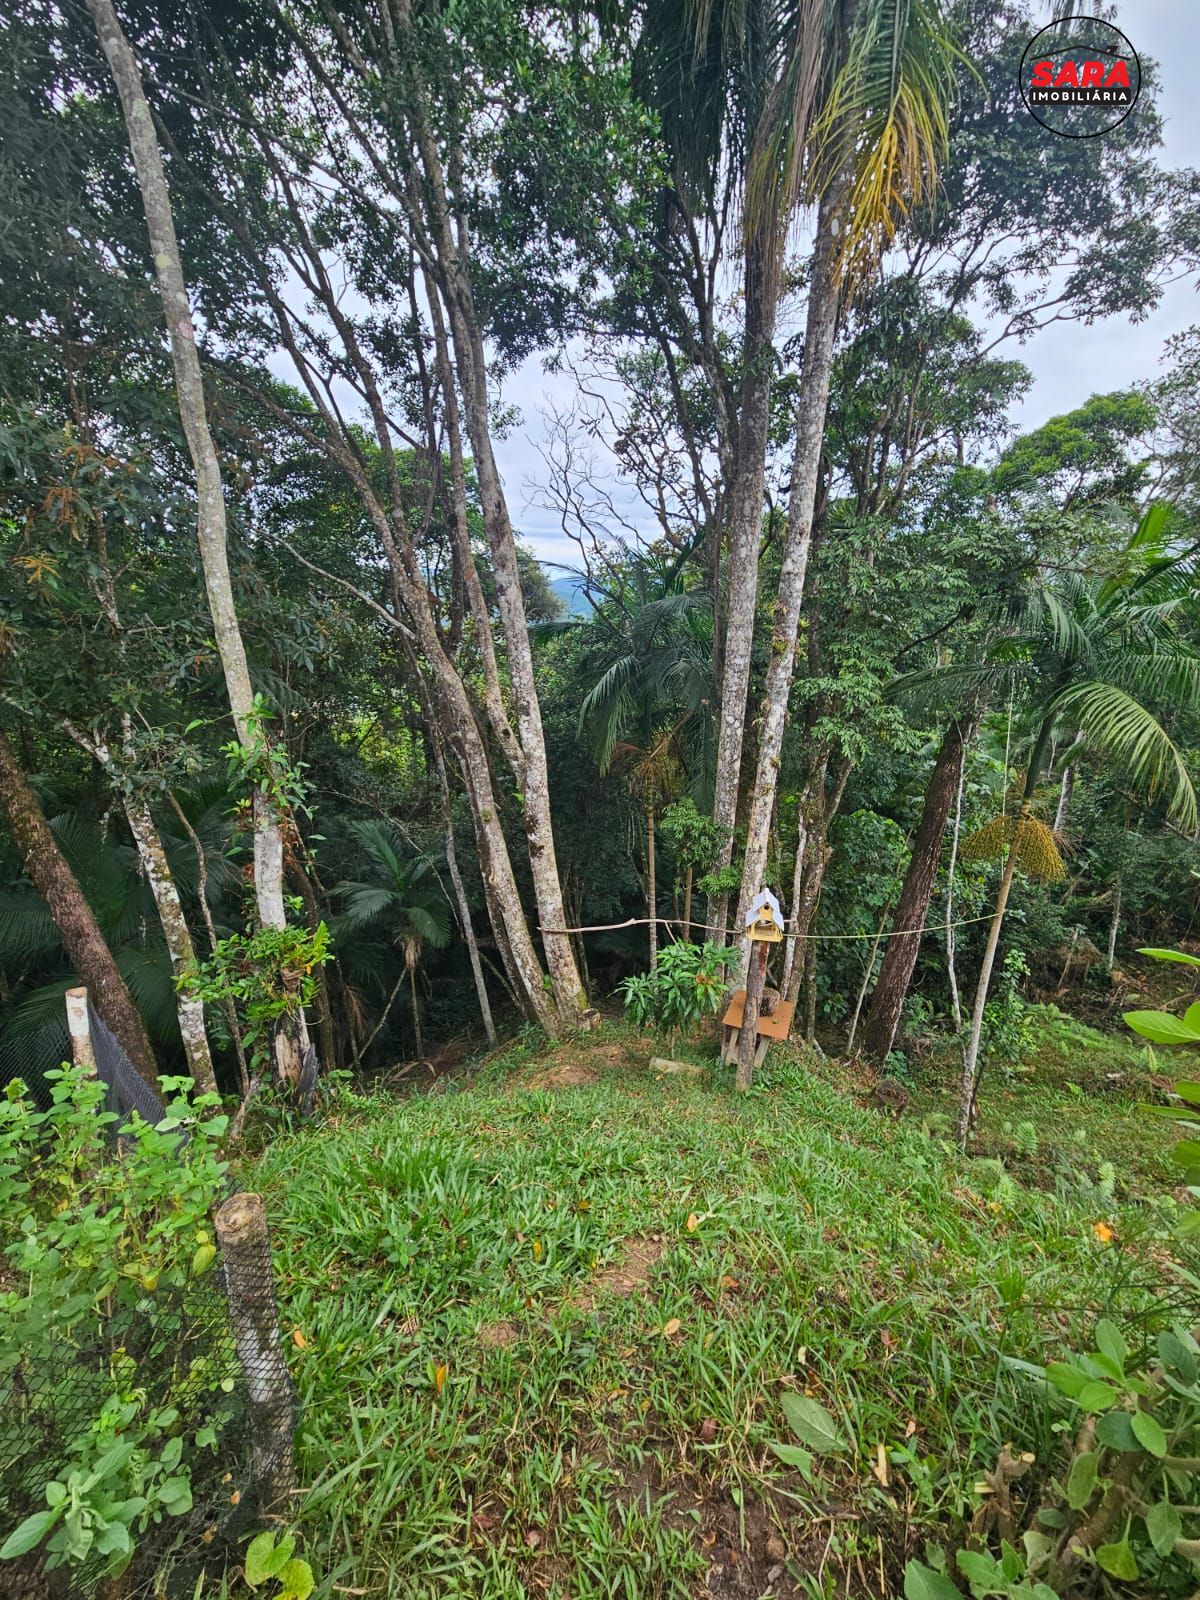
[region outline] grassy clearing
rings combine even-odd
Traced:
[[[901,1118],[885,1117],[828,1064],[816,1070],[794,1050],[775,1052],[750,1096],[735,1098],[707,1048],[673,1052],[709,1062],[701,1079],[659,1078],[644,1069],[654,1043],[616,1024],[550,1055],[515,1047],[442,1092],[395,1101],[346,1099],[324,1125],[280,1139],[244,1176],[266,1192],[279,1256],[283,1310],[302,1405],[300,1526],[327,1593],[583,1599],[895,1593],[904,1561],[934,1528],[947,1533],[979,1503],[973,1485],[1006,1439],[1052,1462],[1059,1413],[1005,1358],[1046,1359],[1104,1310],[1154,1323],[1171,1292],[1139,1238],[1148,1218],[1135,1184],[1157,1166],[1159,1133],[1129,1115],[1141,1069],[1133,1053],[1103,1096],[1080,1076],[1081,1045],[1061,1053],[1061,1025],[1046,1018],[1037,1081],[992,1076],[983,1144],[1000,1152],[1015,1119],[1044,1129],[1036,1150],[1003,1150],[1004,1159],[962,1160],[940,1140],[936,1090]],[[839,1419],[851,1447],[819,1459],[810,1481],[775,1458],[769,1443],[788,1439],[779,1401],[789,1388],[818,1397]],[[1116,1157],[1123,1174],[1106,1183],[1103,1162]],[[1097,1221],[1115,1230],[1112,1245],[1096,1237]]]

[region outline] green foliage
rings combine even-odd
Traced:
[[[1184,1125],[1189,1135],[1176,1144],[1172,1153],[1180,1178],[1194,1197],[1200,1194],[1200,1082],[1184,1079],[1172,1085],[1177,1105],[1145,1107],[1150,1114],[1167,1117]],[[1158,1045],[1200,1044],[1200,1001],[1190,1005],[1182,1017],[1155,1010],[1138,1010],[1124,1013],[1124,1021],[1136,1033]],[[1185,952],[1145,948],[1140,953],[1165,961],[1200,967],[1200,959]],[[1200,1209],[1192,1208],[1180,1222],[1177,1231],[1183,1238],[1200,1235]]]
[[[134,1352],[215,1265],[210,1213],[227,1180],[217,1145],[227,1126],[215,1096],[192,1096],[190,1080],[163,1079],[167,1114],[153,1129],[134,1116],[117,1155],[107,1142],[115,1117],[103,1109],[105,1089],[98,1079],[66,1067],[50,1075],[54,1093],[50,1110],[38,1112],[15,1081],[0,1100],[0,1243],[8,1270],[0,1290],[0,1385],[9,1389],[4,1405],[27,1408],[30,1429],[47,1427],[54,1439],[55,1391],[22,1378],[73,1367],[67,1352],[88,1352],[98,1363],[96,1412],[40,1461],[46,1506],[7,1533],[0,1555],[7,1559],[44,1545],[48,1566],[79,1565],[97,1556],[112,1573],[126,1567],[147,1527],[191,1508],[191,1464],[198,1450],[215,1443],[223,1374],[206,1369],[204,1355],[176,1372],[166,1395],[152,1405]]]
[[[265,696],[255,693],[246,742],[234,740],[222,745],[222,754],[226,757],[229,786],[233,794],[251,792],[267,803],[277,815],[307,814],[307,785],[303,775],[304,763],[293,762],[283,742],[269,737],[267,730],[270,714]]]
[[[262,927],[250,934],[234,934],[219,941],[209,956],[179,978],[179,986],[209,1004],[232,1000],[244,1020],[247,1051],[257,1070],[261,1071],[269,1059],[272,1040],[277,1023],[311,1003],[315,988],[314,970],[331,958],[330,936],[324,921],[314,931],[292,925],[280,929]]]
[[[719,842],[719,830],[710,817],[699,812],[693,799],[688,795],[665,808],[660,819],[660,829],[671,850],[678,869],[702,867],[714,858]]]
[[[987,1003],[984,1013],[981,1053],[984,1057],[1012,1070],[1020,1068],[1031,1046],[1031,1020],[1028,1007],[1020,994],[1020,986],[1028,974],[1028,963],[1022,951],[1013,948],[1006,953],[992,998]]]
[[[293,1533],[279,1535],[269,1529],[257,1534],[247,1548],[244,1560],[244,1576],[248,1586],[257,1590],[263,1583],[275,1580],[279,1586],[267,1600],[307,1600],[314,1587],[314,1577],[311,1566],[307,1561],[292,1555],[297,1542]]]
[[[626,1015],[639,1028],[688,1029],[719,1010],[725,991],[724,968],[736,958],[737,952],[708,941],[700,946],[679,941],[663,948],[653,971],[628,977],[620,986]]]

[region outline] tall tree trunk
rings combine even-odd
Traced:
[[[491,439],[487,363],[482,330],[472,294],[469,220],[450,203],[442,159],[427,116],[425,87],[413,60],[409,61],[411,119],[443,299],[448,313],[450,337],[463,405],[463,418],[478,482],[483,523],[491,555],[498,609],[505,638],[523,772],[521,787],[532,880],[558,1021],[569,1024],[586,1004],[564,913],[552,826],[548,766],[513,529]],[[397,21],[406,35],[413,25],[410,5],[397,6]]]
[[[892,1049],[919,952],[923,928],[932,897],[947,822],[962,770],[966,745],[974,733],[976,718],[953,718],[946,729],[926,791],[922,813],[880,971],[863,1030],[863,1053],[881,1063]]]
[[[1032,813],[1032,800],[1049,745],[1052,728],[1050,719],[1045,720],[1039,732],[1031,757],[1022,799],[1014,824],[1013,831],[988,932],[973,1003],[970,1034],[964,1054],[958,1125],[959,1142],[965,1150],[969,1136],[981,1075],[979,1056],[984,1015],[993,967],[1017,864],[1017,845],[1022,827]]]
[[[226,514],[219,458],[207,419],[202,373],[168,189],[151,112],[144,93],[139,66],[110,0],[88,0],[89,9],[119,94],[147,224],[153,260],[168,333],[179,414],[195,476],[197,495],[197,532],[206,589],[218,651],[239,742],[249,754],[259,749],[262,733],[254,719],[254,699],[244,645],[237,616],[228,561]],[[283,886],[283,819],[276,804],[256,787],[253,804],[253,836],[256,899],[259,919],[264,926],[280,930],[286,926]],[[298,1083],[308,1039],[302,1011],[276,1034],[276,1066],[283,1082]]]
[[[835,268],[835,256],[848,185],[840,180],[820,202],[808,306],[787,521],[768,670],[762,707],[757,766],[749,815],[738,914],[738,926],[742,927],[750,904],[763,885],[795,657],[798,627],[805,587],[830,386],[839,297]]]
[[[683,924],[683,939],[685,943],[691,940],[691,914],[693,887],[694,866],[690,861],[685,870],[685,881],[682,918]]]
[[[956,793],[954,819],[952,830],[950,853],[947,868],[947,882],[945,902],[945,935],[947,974],[956,1034],[961,1034],[963,1023],[962,1009],[956,969],[956,935],[953,916],[954,908],[954,880],[961,832],[962,806],[966,766],[964,749],[964,760],[960,767]]]
[[[113,1032],[133,1065],[147,1082],[157,1086],[158,1068],[143,1022],[81,888],[51,832],[37,798],[20,767],[7,736],[0,731],[0,804],[25,872],[47,906],[68,957],[83,984],[87,987],[99,1014]]]
[[[658,947],[657,897],[655,838],[655,812],[653,800],[647,800],[646,814],[647,842],[646,849],[647,871],[647,897],[649,924],[649,947],[651,972],[657,967]]]
[[[770,945],[763,941],[751,944],[751,954],[748,964],[742,1026],[739,1035],[735,1080],[736,1089],[744,1092],[752,1086],[757,1046],[757,1025],[759,1019]]]
[[[758,562],[765,492],[765,468],[769,429],[777,295],[769,252],[775,245],[750,242],[745,257],[745,320],[734,480],[730,487],[728,578],[724,598],[725,621],[720,684],[718,739],[713,818],[719,833],[714,871],[726,870],[731,862],[741,774],[758,584]],[[723,892],[711,901],[710,921],[724,929],[728,919],[728,892]]]

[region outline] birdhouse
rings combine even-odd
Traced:
[[[769,890],[763,889],[755,898],[749,907],[745,927],[746,934],[753,941],[773,943],[782,941],[784,932],[782,913],[778,901]]]

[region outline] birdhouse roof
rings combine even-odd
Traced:
[[[764,888],[754,899],[749,907],[746,919],[746,926],[749,926],[766,914],[772,919],[779,928],[783,928],[782,912],[778,901],[770,890]]]

